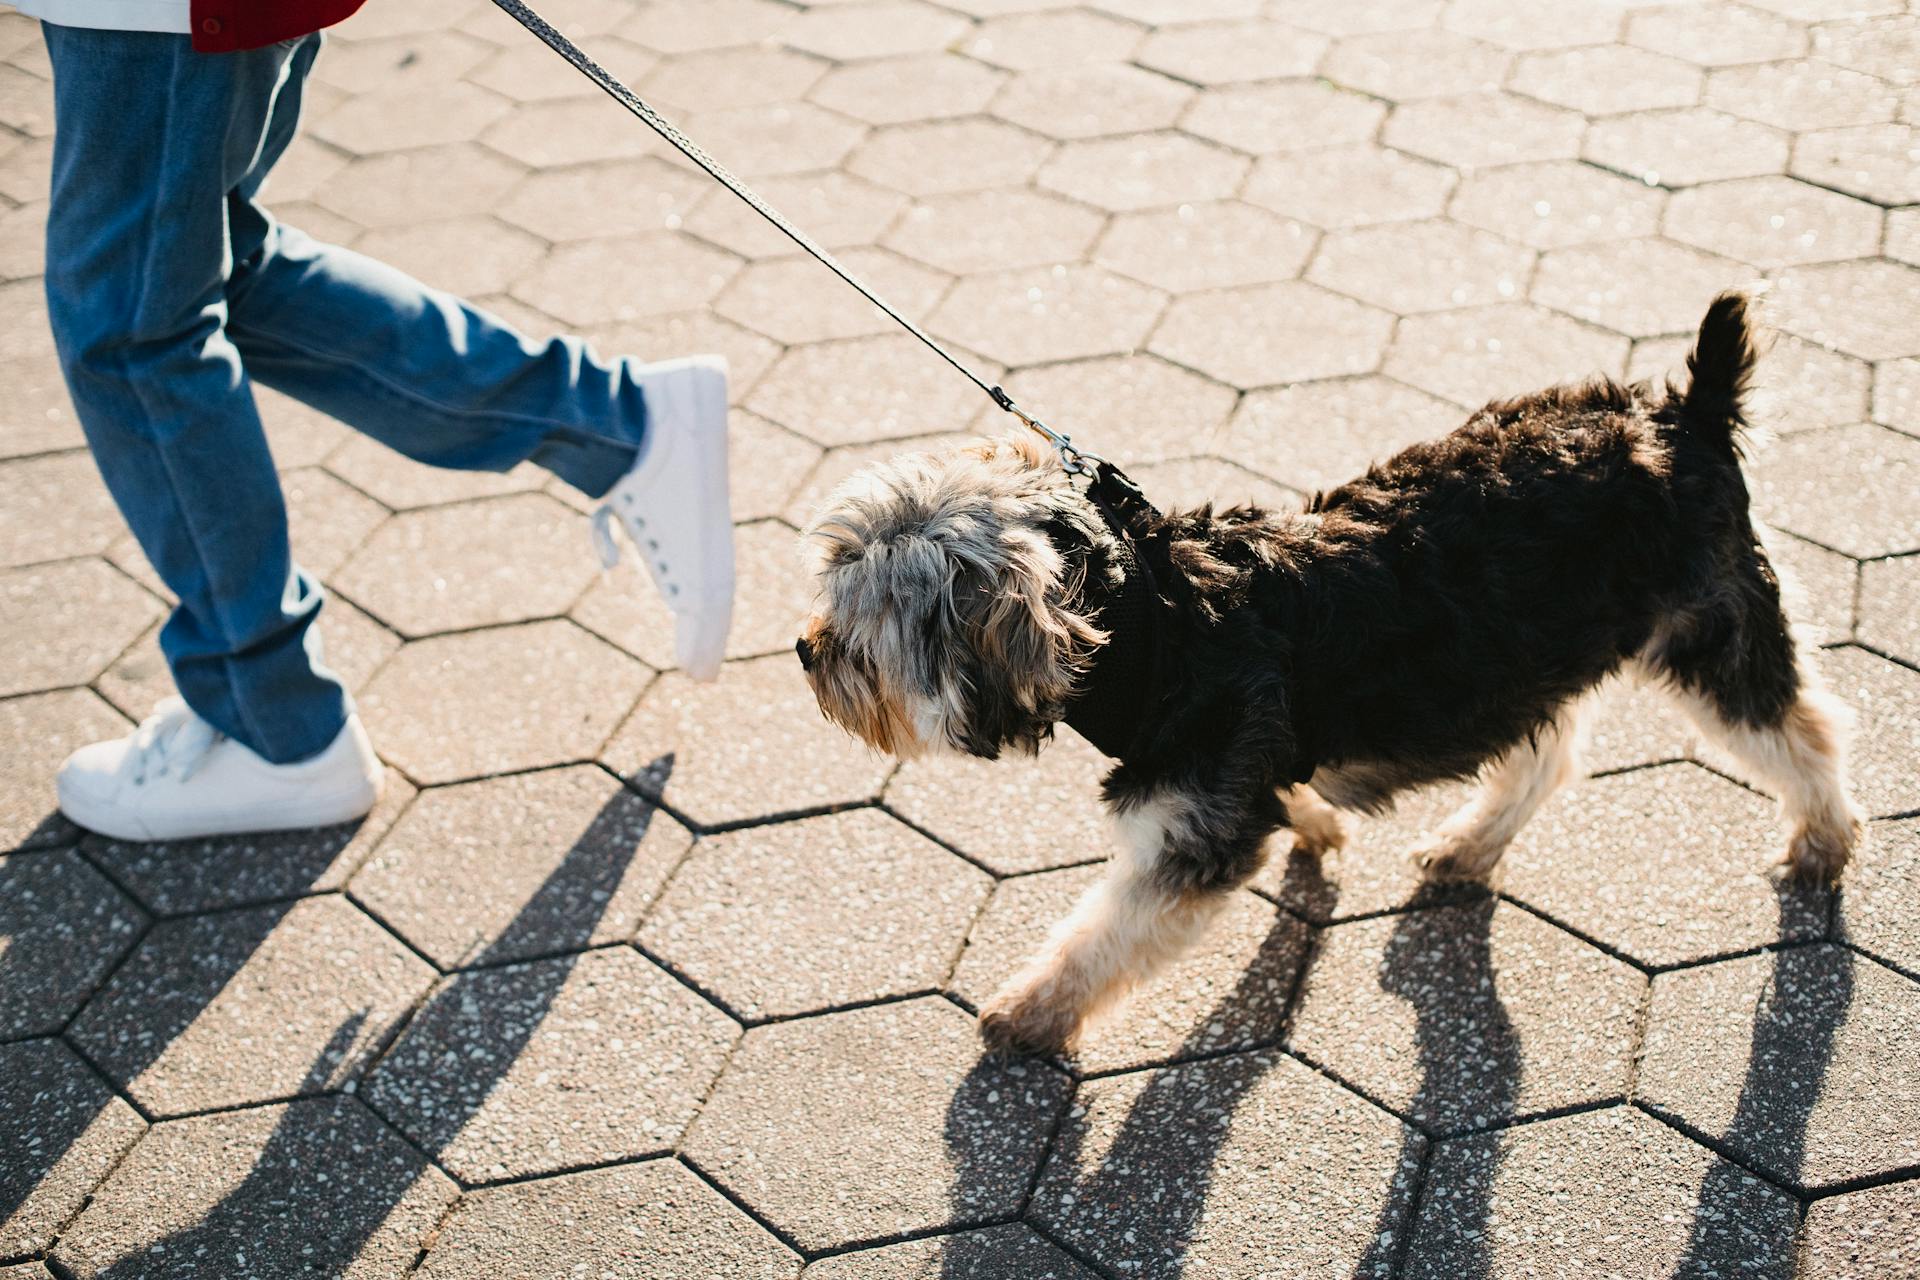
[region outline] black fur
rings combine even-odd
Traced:
[[[1160,861],[1170,889],[1212,891],[1244,881],[1257,867],[1263,840],[1288,817],[1275,789],[1310,773],[1314,789],[1340,807],[1380,812],[1406,787],[1469,776],[1548,724],[1562,707],[1637,656],[1716,703],[1733,722],[1776,726],[1800,687],[1775,576],[1754,536],[1738,455],[1743,393],[1755,359],[1743,298],[1729,294],[1715,301],[1702,326],[1685,387],[1625,386],[1605,378],[1488,404],[1450,435],[1406,449],[1352,481],[1314,496],[1303,512],[1203,508],[1164,516],[1169,558],[1190,599],[1171,619],[1166,644],[1178,655],[1153,721],[1104,784],[1108,804],[1121,813],[1155,795],[1181,795],[1194,819]],[[1069,553],[1104,567],[1111,535],[1096,515],[1071,522],[1085,542]]]

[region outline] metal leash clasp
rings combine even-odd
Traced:
[[[1069,474],[1092,476],[1098,464],[1108,462],[1103,457],[1075,446],[1069,437],[1023,411],[1002,388],[996,385],[990,388],[989,393],[999,406],[1048,441],[1058,453],[1062,466]]]

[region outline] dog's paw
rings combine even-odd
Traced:
[[[1000,991],[983,1006],[979,1015],[979,1030],[983,1041],[993,1052],[1022,1055],[1055,1055],[1069,1052],[1077,1037],[1081,1020],[1077,1011],[1067,1008],[1057,999],[1050,1000],[1032,988],[1011,986]]]
[[[1790,838],[1788,849],[1779,863],[1789,881],[1813,885],[1828,886],[1837,884],[1864,832],[1864,827],[1858,818],[1849,815],[1844,823],[1821,825],[1809,824],[1799,827]]]
[[[1489,881],[1504,851],[1503,847],[1490,849],[1480,842],[1455,834],[1437,832],[1425,838],[1412,849],[1409,857],[1428,883],[1467,883],[1484,884]]]
[[[1323,812],[1295,815],[1291,827],[1294,836],[1292,852],[1318,859],[1334,853],[1345,846],[1350,836],[1350,827],[1339,814],[1330,809]]]

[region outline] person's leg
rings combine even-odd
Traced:
[[[151,562],[180,602],[160,637],[177,686],[192,710],[217,730],[276,764],[313,757],[337,738],[350,712],[344,688],[320,665],[314,621],[321,604],[320,589],[290,559],[284,503],[242,361],[227,332],[228,194],[257,166],[274,102],[303,72],[290,46],[222,56],[195,54],[186,37],[48,26],[43,27],[55,76],[56,127],[46,277],[53,332],[76,408],[103,477]]]

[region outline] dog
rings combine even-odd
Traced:
[[[1119,841],[1107,873],[979,1015],[990,1047],[1029,1054],[1069,1051],[1088,1021],[1187,947],[1262,862],[1269,836],[1286,827],[1300,851],[1322,855],[1345,840],[1344,811],[1379,814],[1404,790],[1447,780],[1479,779],[1475,797],[1422,841],[1414,856],[1432,880],[1486,880],[1520,828],[1557,787],[1574,776],[1579,723],[1597,686],[1622,671],[1663,687],[1702,732],[1777,795],[1792,831],[1783,863],[1793,878],[1836,881],[1863,831],[1843,770],[1847,716],[1798,653],[1774,571],[1756,535],[1740,463],[1756,344],[1748,297],[1729,292],[1712,301],[1687,361],[1684,385],[1595,379],[1487,404],[1448,436],[1412,446],[1293,510],[1127,511],[1084,492],[1053,451],[1017,438],[873,466],[840,486],[810,528],[818,600],[795,647],[823,714],[876,748],[904,758],[943,749],[991,759],[1008,750],[1033,753],[1066,721],[1116,761],[1101,787]]]

